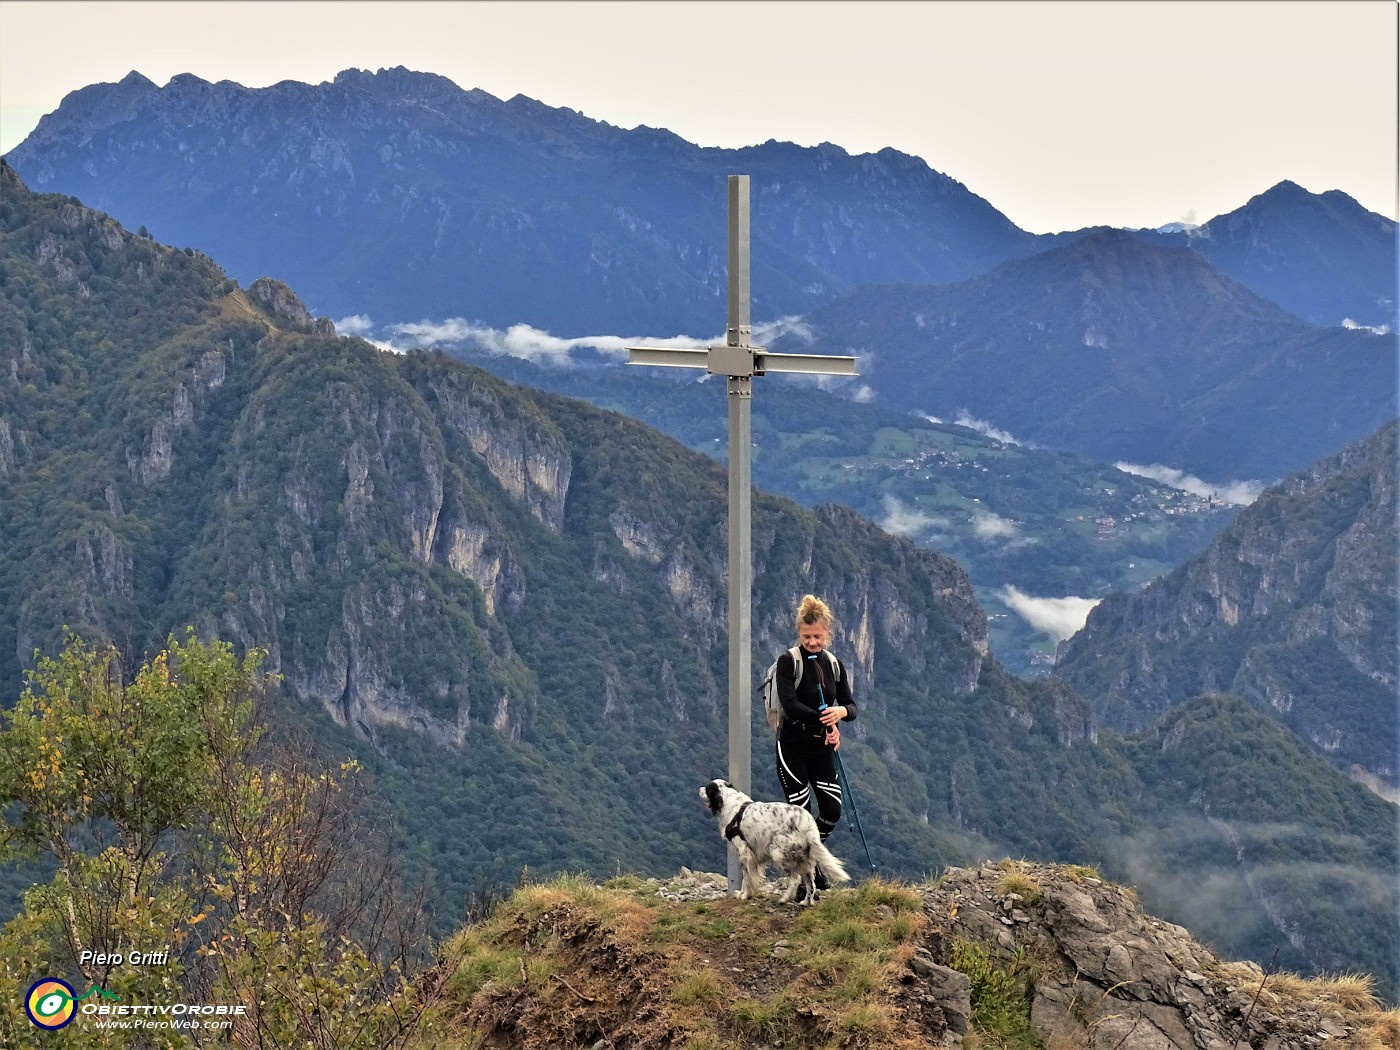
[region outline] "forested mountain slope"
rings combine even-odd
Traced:
[[[1395,792],[1399,789],[1397,687],[1397,423],[1393,421],[1363,440],[1270,488],[1235,519],[1204,553],[1138,592],[1111,596],[1091,612],[1086,627],[1063,645],[1055,673],[1093,699],[1098,722],[1124,730],[1141,729],[1170,707],[1204,691],[1234,691],[1285,725],[1342,768],[1358,767]]]
[[[934,422],[920,415],[849,398],[798,377],[772,373],[756,385],[752,408],[752,465],[754,485],[811,507],[832,501],[848,506],[890,531],[955,559],[968,573],[980,603],[988,614],[991,650],[1002,664],[1023,675],[1046,667],[1067,627],[1024,617],[1013,609],[1018,595],[1095,598],[1136,587],[1199,553],[1238,510],[1238,506],[1177,488],[1065,451],[1017,444],[1000,433],[985,434],[965,424]],[[723,462],[728,453],[724,382],[696,378],[686,370],[633,368],[599,355],[581,355],[565,364],[492,354],[455,340],[436,340],[445,352],[519,384],[565,394],[633,417]]]

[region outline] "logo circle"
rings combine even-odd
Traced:
[[[33,1024],[43,1029],[52,1030],[63,1028],[72,1021],[76,1013],[74,989],[65,981],[54,978],[43,978],[33,984],[28,991],[25,1002],[26,1013]]]

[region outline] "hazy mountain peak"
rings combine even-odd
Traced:
[[[1026,273],[1040,274],[1053,281],[1058,273],[1061,279],[1078,280],[1077,272],[1063,268],[1067,262],[1098,271],[1111,271],[1115,284],[1104,290],[1121,293],[1130,298],[1147,296],[1169,300],[1181,292],[1180,282],[1187,279],[1198,283],[1196,295],[1208,290],[1212,298],[1222,295],[1248,302],[1250,316],[1273,315],[1284,318],[1286,313],[1274,304],[1264,300],[1224,275],[1203,255],[1189,247],[1158,243],[1131,231],[1110,227],[1095,227],[1075,241],[1026,259],[1006,263],[997,271],[1020,276]],[[1132,281],[1151,281],[1151,287],[1131,285]]]
[[[1100,227],[1041,253],[1001,264],[984,275],[941,286],[868,287],[810,313],[805,320],[814,337],[803,353],[862,353],[862,381],[882,403],[950,419],[965,413],[1034,444],[1067,449],[1111,462],[1170,465],[1228,489],[1228,482],[1268,480],[1335,450],[1347,439],[1367,433],[1394,414],[1394,339],[1304,322],[1226,273],[1186,239]]]
[[[337,73],[331,83],[366,83],[390,84],[406,82],[432,83],[447,85],[457,89],[456,83],[439,74],[411,69],[402,65],[389,67],[382,67],[376,70],[361,69],[357,67],[350,67]]]
[[[129,119],[160,94],[160,89],[148,78],[133,69],[118,83],[98,83],[77,89],[64,96],[58,109],[42,117],[34,130],[25,140],[39,145],[69,139],[83,146],[93,134],[107,127]]]
[[[1270,198],[1279,199],[1303,199],[1314,196],[1301,185],[1286,179],[1279,182],[1254,199]]]
[[[1345,209],[1358,214],[1373,215],[1351,196],[1340,190],[1334,189],[1315,194],[1298,184],[1289,180],[1283,180],[1262,193],[1251,198],[1240,208],[1210,221],[1216,223],[1233,216],[1265,208],[1272,210],[1283,208],[1326,213],[1335,208]]]
[[[612,126],[567,107],[556,107],[522,93],[517,93],[504,103],[505,110],[517,116],[540,121],[555,129],[564,128],[587,132],[602,128],[611,128]],[[670,132],[659,129],[669,136]],[[653,132],[657,129],[645,129]]]
[[[1339,189],[1330,189],[1322,193],[1313,193],[1294,182],[1285,179],[1251,198],[1237,209],[1214,218],[1206,225],[1216,225],[1261,213],[1274,214],[1281,209],[1293,210],[1302,213],[1332,214],[1340,211],[1357,216],[1370,216],[1394,226],[1394,221],[1367,210],[1358,200]]]
[[[1079,239],[1060,249],[1051,249],[1051,253],[1059,251],[1069,254],[1097,254],[1107,249],[1145,255],[1150,255],[1165,250],[1148,243],[1130,231],[1107,226],[1089,227]]]
[[[1369,210],[1340,189],[1315,194],[1287,179],[1256,196],[1238,209],[1212,219],[1193,234],[1193,242],[1218,266],[1260,294],[1276,302],[1287,303],[1294,313],[1316,323],[1337,326],[1349,319],[1364,326],[1395,326],[1396,222]],[[1332,272],[1332,280],[1320,281],[1317,275]]]
[[[118,84],[119,87],[128,88],[156,88],[154,83],[138,71],[132,69]]]
[[[180,73],[171,77],[165,88],[166,91],[193,88],[211,87],[212,83],[192,73]]]
[[[1368,214],[1377,214],[1372,213],[1346,192],[1339,189],[1330,189],[1316,196],[1321,200],[1342,207],[1351,207]]]

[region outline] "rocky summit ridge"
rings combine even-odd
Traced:
[[[482,1048],[585,1047],[594,1050],[671,1046],[726,1047],[1039,1048],[1091,1050],[1317,1050],[1322,1047],[1369,1050],[1400,1045],[1400,1011],[1382,1009],[1364,977],[1307,979],[1223,960],[1183,928],[1144,913],[1132,889],[1103,880],[1093,868],[1005,861],[945,870],[940,879],[903,887],[877,878],[826,894],[815,908],[795,908],[766,895],[747,903],[728,897],[724,876],[688,870],[661,880],[622,876],[602,886],[564,881],[521,889],[486,921],[449,940],[441,962],[448,990],[440,1017],[451,1017],[453,1033]]]

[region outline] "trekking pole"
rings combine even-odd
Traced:
[[[841,786],[843,802],[849,800],[853,819],[864,849],[872,873],[876,870],[876,866],[872,859],[859,817],[853,794],[850,790],[848,779],[845,774],[843,764],[837,748],[832,748],[839,780]],[[817,684],[819,699],[819,710],[826,710],[827,706],[825,699],[823,687],[819,675]]]
[[[842,785],[843,798],[849,801],[855,826],[862,842],[869,866],[872,872],[876,871],[876,866],[872,859],[859,817],[854,797],[849,786],[849,782],[844,771],[844,766],[837,750],[835,756],[838,775]]]

